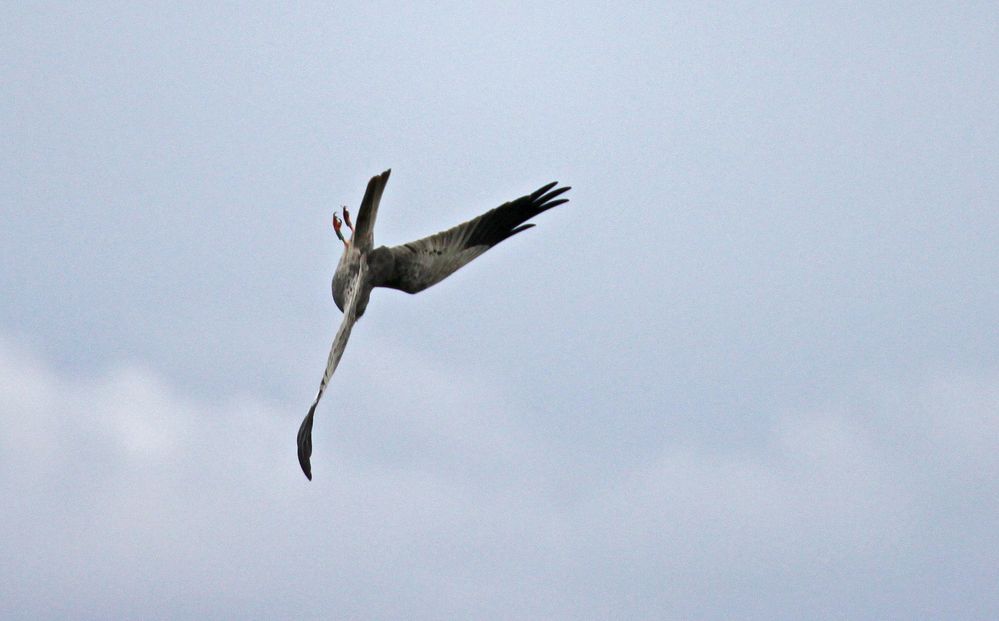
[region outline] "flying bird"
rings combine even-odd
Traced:
[[[332,279],[332,297],[344,316],[333,340],[326,367],[317,395],[299,429],[297,439],[299,461],[305,475],[311,480],[312,433],[315,410],[341,358],[355,322],[364,314],[373,287],[385,287],[415,294],[441,281],[500,242],[535,225],[526,222],[538,214],[569,201],[559,197],[571,187],[557,187],[557,182],[550,183],[529,194],[508,202],[464,223],[425,238],[398,246],[374,248],[373,231],[380,201],[391,171],[386,171],[370,179],[357,214],[356,226],[352,223],[348,209],[343,206],[343,221],[334,213],[332,224],[337,236],[345,247]],[[352,234],[349,240],[344,237],[341,228],[345,224]]]

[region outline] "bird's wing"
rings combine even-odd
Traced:
[[[413,293],[417,293],[439,282],[495,245],[516,234],[535,225],[524,223],[538,214],[568,201],[564,198],[555,200],[559,196],[572,188],[568,187],[555,188],[558,182],[552,182],[531,193],[497,207],[473,219],[447,230],[417,241],[389,248],[394,258],[394,269],[390,277],[378,285]]]
[[[373,244],[373,231],[380,201],[391,172],[391,168],[380,174],[375,176],[370,179],[358,211],[357,219],[351,242],[354,247],[363,252],[370,249]]]
[[[298,455],[301,467],[308,479],[312,479],[310,458],[312,453],[312,429],[315,410],[342,356],[353,326],[356,321],[356,313],[359,301],[365,294],[364,290],[366,286],[371,287],[365,281],[367,269],[365,263],[361,261],[357,274],[349,283],[345,297],[345,306],[342,321],[334,338],[329,355],[325,372],[315,399],[301,425],[297,435]]]

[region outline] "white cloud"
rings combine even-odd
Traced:
[[[782,416],[764,443],[736,454],[680,438],[665,441],[655,459],[619,464],[615,474],[576,484],[575,494],[563,494],[564,481],[593,471],[575,457],[562,455],[530,431],[532,412],[506,409],[503,391],[469,370],[461,378],[426,357],[376,342],[376,363],[350,371],[317,422],[316,481],[308,484],[298,471],[293,440],[300,411],[246,397],[213,403],[186,399],[151,371],[129,366],[97,378],[67,378],[7,341],[0,341],[1,481],[7,506],[0,519],[4,551],[0,611],[5,618],[136,616],[503,618],[571,617],[686,618],[878,617],[888,609],[910,618],[928,610],[971,618],[996,612],[999,600],[983,590],[968,596],[946,595],[959,583],[986,586],[987,569],[999,563],[996,471],[999,377],[933,379],[908,390],[883,388],[867,409],[829,408]],[[366,387],[375,376],[385,389],[351,410],[351,381]]]

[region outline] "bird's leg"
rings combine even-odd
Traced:
[[[346,205],[342,205],[343,213],[343,218],[346,225],[350,230],[353,236],[354,231],[354,227],[351,221],[351,217]]]
[[[332,224],[337,237],[346,247],[347,242],[344,238],[341,232],[341,221],[339,217],[334,213],[332,221]]]

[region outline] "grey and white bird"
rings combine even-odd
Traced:
[[[332,295],[337,306],[343,313],[343,318],[334,338],[324,374],[317,395],[300,427],[297,438],[299,462],[306,476],[311,480],[312,429],[316,408],[341,358],[355,322],[364,314],[373,287],[386,287],[414,294],[439,282],[502,241],[533,226],[528,220],[545,211],[569,201],[559,197],[571,187],[556,188],[557,182],[550,183],[529,194],[503,204],[473,219],[431,236],[399,246],[374,248],[373,231],[380,201],[391,170],[387,170],[369,181],[358,211],[356,225],[351,224],[349,211],[343,207],[343,223],[335,213],[332,226],[345,248],[332,279]],[[351,231],[351,240],[344,239],[340,228],[344,222]]]

